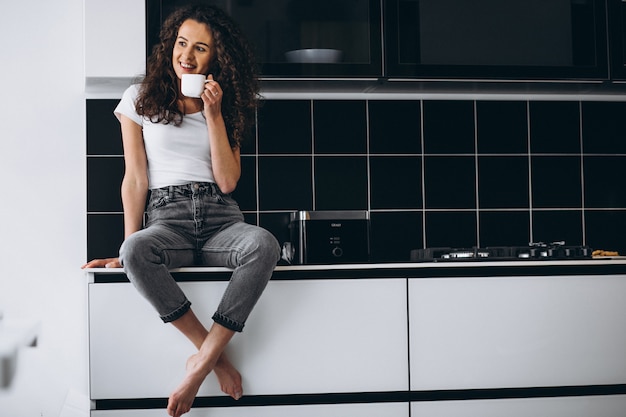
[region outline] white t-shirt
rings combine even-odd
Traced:
[[[206,121],[201,112],[185,115],[179,127],[173,124],[155,123],[151,122],[149,118],[138,115],[135,109],[135,104],[140,85],[136,84],[131,86],[125,91],[121,100],[114,111],[117,118],[121,119],[122,114],[142,126],[144,143],[147,155],[148,167],[149,188],[153,189],[173,185],[180,185],[192,182],[215,182],[213,174],[210,156],[210,145]]]

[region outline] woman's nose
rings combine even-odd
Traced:
[[[183,52],[183,56],[184,58],[193,59],[194,57],[194,53],[193,48],[187,47],[189,48],[185,48]]]

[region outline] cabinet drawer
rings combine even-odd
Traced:
[[[405,403],[386,403],[384,404],[335,404],[323,405],[289,406],[243,407],[193,409],[184,417],[204,417],[208,416],[215,417],[317,417],[321,416],[334,417],[409,417],[409,406]],[[115,411],[91,411],[91,417],[164,417],[164,410],[117,410]]]
[[[271,281],[248,321],[243,333],[235,335],[229,346],[229,357],[242,373],[245,395],[278,395],[282,394],[393,391],[408,389],[408,341],[406,315],[406,279],[361,279],[357,280],[319,280]],[[183,378],[185,361],[196,350],[173,326],[163,324],[150,305],[141,298],[130,283],[90,284],[89,293],[90,327],[90,386],[92,399],[166,398]],[[208,326],[227,282],[185,282],[180,285],[191,300],[195,314]],[[214,377],[209,376],[200,389],[199,396],[222,395]]]
[[[626,281],[623,276],[559,276],[555,277],[521,277],[457,278],[410,280],[409,287],[410,310],[411,390],[562,386],[626,383],[626,336],[623,319],[626,315]]]
[[[570,417],[613,417],[622,415],[626,407],[626,395],[616,396],[568,397],[554,398],[511,399],[489,400],[419,402],[411,404],[411,415],[417,417],[426,416],[449,417],[526,417],[530,416],[537,417],[559,417],[563,416]]]

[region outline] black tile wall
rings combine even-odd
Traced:
[[[624,237],[626,234],[626,210],[585,210],[584,215],[586,243],[592,247],[599,248],[603,248],[607,247],[614,248],[622,254],[626,252],[625,248]]]
[[[380,156],[372,155],[370,159],[370,208],[375,209],[422,209],[422,159],[418,156]]]
[[[401,262],[409,259],[411,250],[417,247],[422,247],[423,231],[423,213],[420,211],[373,211],[370,216],[371,250],[371,260],[374,262]]]
[[[622,102],[617,103],[613,102],[582,102],[582,111],[583,149],[585,153],[616,154],[626,154],[626,116],[626,103]]]
[[[511,156],[507,155],[491,156],[482,156],[478,155],[479,205],[480,209],[498,209],[529,208],[529,165],[527,156]]]
[[[477,137],[477,149],[479,154],[489,154],[528,153],[528,123],[526,107],[528,103],[511,101],[506,102],[496,101],[484,101],[476,103]]]
[[[536,155],[531,157],[532,189],[532,206],[536,208],[582,208],[582,171],[581,160],[580,156],[561,155],[557,156]]]
[[[550,242],[554,241],[554,238],[558,236],[560,240],[566,241],[568,245],[580,245],[584,244],[583,221],[583,213],[581,209],[573,210],[567,210],[560,209],[545,211],[538,210],[532,212],[532,226],[533,236],[535,241]],[[610,248],[609,242],[596,242],[595,248],[604,248],[607,244]],[[588,245],[591,242],[587,241]]]
[[[581,152],[580,106],[580,102],[530,102],[529,108],[530,116],[530,149],[533,154],[545,153],[578,154]]]
[[[474,154],[476,145],[474,101],[426,101],[422,104],[424,108],[423,123],[423,131],[424,153],[429,154]]]
[[[121,212],[122,208],[120,190],[124,169],[124,162],[123,157],[118,156],[114,157],[104,157],[94,156],[89,158],[87,166],[87,210],[90,212]]]
[[[264,154],[311,154],[313,138],[312,133],[312,110],[310,101],[265,101],[259,109],[258,121],[259,153]]]
[[[364,210],[368,208],[368,181],[367,160],[366,156],[326,156],[315,157],[315,210]]]
[[[88,212],[87,219],[87,259],[113,257],[117,254],[124,237],[123,226],[123,215],[120,213],[98,213]]]
[[[314,150],[317,154],[365,154],[367,150],[367,144],[366,101],[313,101]]]
[[[87,100],[86,106],[87,116],[86,124],[87,132],[87,155],[123,155],[122,140],[121,142],[119,124],[113,112],[119,100],[106,100]]]
[[[265,100],[258,113],[257,136],[242,146],[242,177],[234,194],[248,222],[268,228],[282,243],[289,238],[288,225],[291,210],[370,210],[371,225],[371,251],[373,262],[407,262],[411,249],[443,246],[460,247],[516,245],[563,240],[568,244],[626,252],[626,191],[622,185],[626,170],[626,103],[589,101],[389,100]],[[123,170],[122,147],[118,123],[112,112],[118,100],[88,99],[87,104],[87,203],[88,257],[114,256],[123,238],[123,222],[119,191]]]
[[[587,156],[583,157],[585,193],[585,207],[590,208],[609,208],[616,209],[626,206],[626,188],[623,184],[624,179],[626,179],[626,155],[622,156]],[[622,183],[622,185],[606,186],[600,185],[603,183]]]
[[[120,188],[124,170],[123,151],[119,123],[113,112],[119,100],[106,99],[90,100],[86,102],[87,158],[87,259],[115,256],[124,237],[122,208],[120,192]]]
[[[475,211],[425,211],[425,231],[424,229],[426,247],[450,247],[463,248],[475,246],[478,238],[477,231],[477,217]]]
[[[479,224],[480,237],[482,246],[522,246],[527,244],[530,240],[530,211],[480,211]]]
[[[403,101],[368,101],[369,125],[369,154],[421,154],[422,150],[421,133],[421,101],[405,100]]]
[[[425,209],[476,209],[476,161],[474,156],[438,156],[424,155]]]
[[[293,156],[259,156],[259,183],[258,188],[260,211],[288,210],[313,210],[313,181],[312,160],[311,156],[291,155]],[[242,177],[251,174],[242,172]]]

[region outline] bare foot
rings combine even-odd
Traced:
[[[190,357],[187,362],[186,375],[182,382],[172,393],[169,398],[167,410],[168,414],[173,417],[179,417],[190,410],[194,400],[202,383],[210,372],[214,370],[226,346],[236,332],[214,322],[208,333],[190,310],[189,313],[174,322],[176,327],[184,333],[198,348],[198,353]],[[240,395],[241,378],[239,374],[225,356],[225,360],[220,362],[219,371],[222,376],[220,383],[226,392],[232,395]],[[201,337],[205,338],[200,342]]]
[[[222,391],[236,400],[240,399],[243,393],[241,375],[229,360],[225,353],[222,353],[215,366],[214,371],[218,379]]]
[[[200,387],[206,377],[211,372],[213,365],[208,361],[203,359],[199,354],[195,354],[188,359],[186,368],[187,372],[185,377],[176,389],[172,393],[169,398],[167,409],[168,414],[173,417],[179,417],[183,414],[189,412]]]

